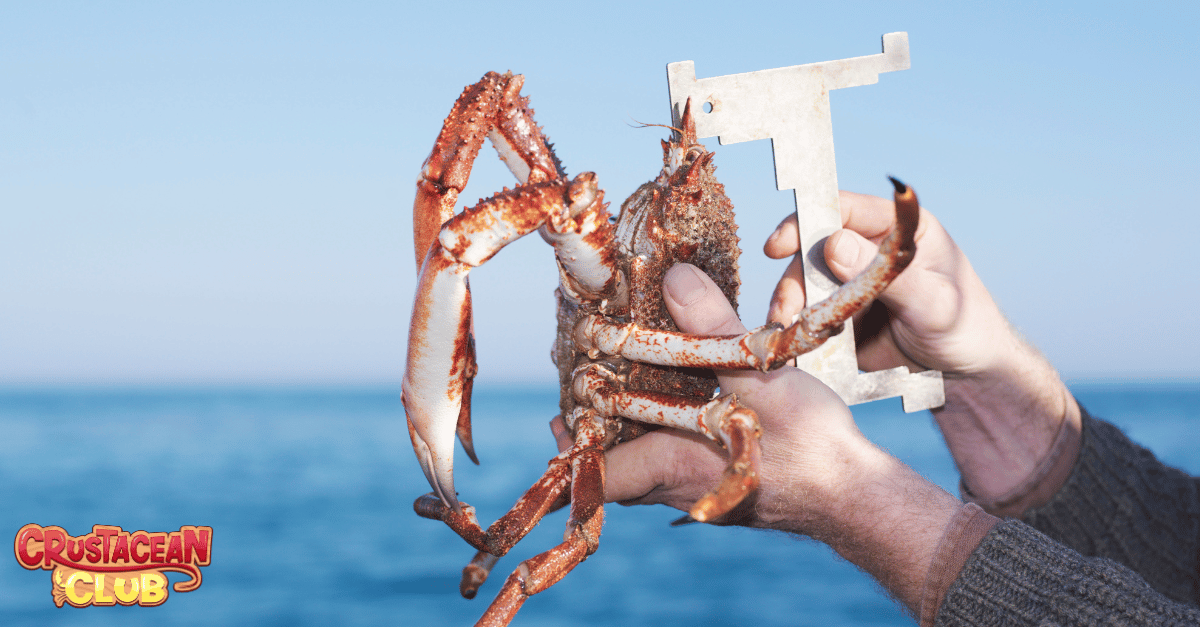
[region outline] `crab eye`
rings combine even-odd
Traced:
[[[684,160],[685,163],[689,164],[693,163],[696,159],[700,157],[703,151],[699,147],[694,147],[689,149],[685,155]]]

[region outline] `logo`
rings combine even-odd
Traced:
[[[209,565],[211,556],[212,527],[183,526],[178,532],[127,532],[116,526],[95,525],[91,533],[77,537],[69,536],[62,527],[27,524],[16,535],[14,551],[19,564],[29,570],[53,570],[51,592],[55,606],[62,607],[65,602],[75,607],[121,605],[157,606],[166,601],[168,594],[166,571],[186,574],[190,579],[173,583],[174,592],[188,592],[199,588],[202,579],[200,567]]]

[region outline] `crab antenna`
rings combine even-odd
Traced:
[[[673,126],[661,124],[651,123],[643,123],[635,119],[633,121],[637,123],[636,127],[635,125],[630,125],[631,127],[636,128],[641,128],[658,127],[665,128],[671,130],[675,133],[683,133],[682,129]]]

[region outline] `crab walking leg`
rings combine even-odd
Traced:
[[[574,339],[577,347],[595,357],[601,354],[620,356],[632,361],[668,366],[725,369],[765,369],[772,347],[773,339],[783,331],[779,325],[768,325],[740,335],[708,336],[641,328],[635,323],[617,322],[600,314],[581,317],[574,330]]]
[[[528,597],[547,589],[559,581],[576,566],[597,550],[603,521],[605,459],[601,442],[603,438],[603,421],[593,412],[587,410],[573,414],[576,419],[576,441],[573,448],[579,451],[571,459],[571,508],[563,543],[521,563],[505,582],[500,592],[475,627],[501,627],[507,625]]]
[[[478,551],[472,560],[463,570],[460,585],[460,594],[467,599],[473,599],[477,594],[478,590],[487,579],[495,565],[500,558],[485,551]]]
[[[728,512],[757,488],[761,454],[759,443],[761,431],[755,412],[737,403],[736,395],[728,394],[709,401],[657,392],[622,389],[616,377],[599,363],[592,363],[576,368],[573,380],[573,394],[581,402],[587,403],[601,414],[625,417],[644,423],[669,427],[699,433],[723,445],[729,453],[729,462],[718,485],[694,504],[689,513],[696,521],[705,522]]]
[[[504,555],[538,523],[542,517],[557,505],[570,483],[572,457],[579,452],[577,448],[572,448],[551,459],[547,471],[514,505],[507,513],[491,525],[486,532],[480,526],[475,516],[473,507],[461,502],[458,512],[442,503],[434,492],[418,497],[413,505],[415,512],[422,517],[443,521],[476,549],[490,553],[498,557]]]
[[[574,331],[575,343],[593,356],[599,353],[620,356],[630,360],[666,366],[723,369],[757,369],[765,372],[779,367],[796,356],[812,350],[840,331],[845,320],[874,300],[911,261],[915,253],[915,233],[918,223],[919,207],[915,194],[901,182],[892,179],[896,187],[897,222],[892,231],[881,244],[878,255],[864,272],[843,285],[827,299],[803,309],[794,324],[786,328],[776,324],[767,325],[741,335],[705,336],[640,328],[636,324],[616,322],[603,316],[593,315],[581,318]]]
[[[591,428],[577,439],[575,445],[550,460],[547,470],[539,481],[529,488],[507,513],[491,525],[486,532],[479,525],[473,507],[463,503],[459,513],[443,504],[433,492],[419,497],[414,503],[414,509],[419,516],[444,522],[480,552],[465,569],[459,590],[465,598],[473,598],[478,589],[486,580],[496,559],[486,559],[485,554],[497,558],[504,555],[535,527],[546,514],[567,504],[569,497],[567,487],[571,484],[574,464],[577,457],[601,446],[601,437],[594,426],[598,422],[592,409],[577,408],[571,423],[580,422],[578,416],[583,415]]]
[[[580,203],[592,204],[600,202],[594,173],[583,173],[570,182],[551,181],[523,186],[498,194],[446,222],[426,257],[414,301],[402,398],[411,426],[410,432],[420,465],[441,501],[458,511],[458,503],[453,487],[453,438],[461,411],[468,364],[470,312],[466,282],[469,269],[482,264],[509,243],[548,223],[560,225],[588,209]]]
[[[565,178],[562,168],[541,130],[533,120],[533,112],[528,106],[528,99],[519,95],[524,76],[489,72],[478,82],[465,88],[446,119],[431,152],[424,163],[419,176],[413,214],[415,251],[418,269],[442,225],[453,216],[458,195],[466,187],[473,164],[485,136],[490,139],[500,156],[521,184]]]
[[[837,334],[845,320],[874,300],[911,262],[916,252],[915,236],[919,223],[920,206],[914,191],[896,178],[889,177],[894,186],[896,221],[891,232],[881,243],[875,260],[858,276],[844,284],[825,300],[809,306],[802,310],[799,319],[788,331],[803,323],[805,333],[813,337]]]

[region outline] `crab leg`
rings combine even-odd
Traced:
[[[591,409],[577,408],[571,420],[572,424],[584,423],[588,425],[586,433],[578,436],[574,446],[551,459],[542,478],[527,490],[508,512],[484,531],[476,520],[474,508],[462,502],[460,512],[456,512],[441,502],[434,493],[423,495],[414,502],[414,509],[419,516],[444,522],[480,552],[464,569],[460,591],[465,598],[473,598],[477,590],[486,580],[497,558],[504,555],[535,527],[546,514],[567,504],[569,497],[567,490],[572,481],[572,472],[576,458],[601,446],[601,437],[595,425],[602,423]]]
[[[897,224],[881,244],[878,255],[863,273],[844,284],[828,298],[802,310],[794,324],[786,328],[776,324],[764,326],[741,335],[707,336],[639,328],[636,324],[615,322],[603,316],[593,315],[581,318],[575,329],[574,337],[581,350],[620,356],[633,361],[669,366],[723,369],[758,369],[764,372],[778,368],[798,355],[812,350],[840,331],[845,320],[874,300],[910,262],[915,252],[914,237],[918,222],[919,206],[912,190],[893,178],[896,189]]]
[[[477,156],[485,136],[491,140],[500,156],[521,184],[566,178],[562,168],[541,130],[532,119],[533,112],[528,106],[528,99],[519,95],[524,76],[489,72],[478,82],[465,88],[446,119],[432,150],[423,165],[418,181],[413,213],[416,262],[419,267],[443,223],[453,216],[458,195],[467,184],[474,160]]]
[[[505,554],[537,525],[546,514],[567,503],[567,488],[578,483],[579,468],[583,468],[585,477],[594,474],[597,453],[602,458],[602,422],[593,410],[578,407],[572,418],[572,424],[579,424],[575,445],[549,461],[549,467],[541,479],[530,488],[505,515],[490,526],[485,533],[478,524],[473,507],[463,503],[459,513],[444,505],[433,493],[417,498],[413,509],[423,517],[443,521],[479,551],[464,570],[459,592],[466,598],[473,598],[488,576],[497,559]],[[603,501],[603,472],[601,468],[598,497],[595,488],[582,489],[583,501],[572,505],[573,519],[590,516]],[[595,480],[588,479],[588,486],[596,485]]]
[[[478,551],[475,556],[468,565],[464,567],[460,584],[460,594],[467,599],[473,599],[482,585],[487,579],[491,571],[497,562],[499,557],[485,551]]]
[[[519,95],[524,77],[490,72],[477,83],[465,88],[445,121],[418,179],[413,213],[414,227],[414,247],[418,271],[441,226],[454,215],[454,208],[458,195],[467,184],[472,165],[486,135],[521,184],[564,178],[563,170],[542,132],[533,120],[527,99]],[[470,416],[470,395],[476,367],[472,327],[467,321],[468,333],[464,358],[462,403],[456,430],[459,439],[471,460],[478,465],[472,442]],[[469,286],[466,295],[469,310]]]
[[[507,579],[498,595],[476,625],[489,627],[507,625],[527,598],[547,589],[560,580],[576,566],[597,550],[603,519],[605,464],[604,451],[600,444],[603,437],[603,423],[595,413],[586,410],[574,413],[577,419],[575,453],[571,460],[571,508],[564,540],[561,544],[521,563]]]
[[[729,462],[718,485],[694,504],[688,514],[701,523],[710,520],[728,512],[757,488],[761,453],[758,440],[761,433],[756,413],[738,403],[735,395],[728,394],[709,401],[643,390],[624,390],[614,375],[598,362],[582,366],[575,371],[572,394],[580,401],[588,404],[601,414],[624,417],[648,424],[671,427],[701,434],[723,445],[729,452]]]
[[[475,517],[474,508],[462,502],[459,513],[447,506],[433,492],[422,496],[414,502],[414,510],[422,517],[443,521],[475,548],[499,557],[504,555],[539,522],[542,517],[558,504],[570,482],[571,459],[580,452],[573,447],[550,460],[549,467],[540,480],[527,490],[508,512],[484,531]]]

